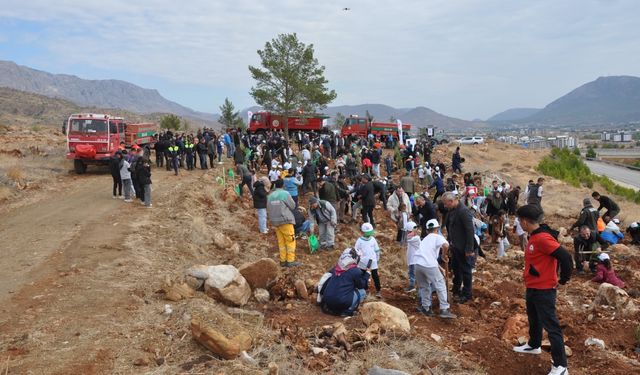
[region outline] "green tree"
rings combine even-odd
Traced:
[[[595,158],[598,156],[592,147],[588,147],[586,154],[586,157],[589,158]]]
[[[181,122],[181,118],[173,114],[169,114],[164,116],[163,116],[160,121],[160,125],[162,129],[173,130],[178,131],[176,130],[180,130]]]
[[[218,121],[227,128],[238,127],[243,129],[246,127],[243,120],[240,115],[239,111],[235,111],[235,108],[232,102],[227,98],[225,98],[224,104],[221,106],[219,108],[221,115]]]
[[[261,59],[262,68],[249,66],[250,73],[257,84],[249,91],[257,104],[268,110],[281,113],[284,117],[284,123],[285,137],[288,137],[288,120],[290,116],[301,110],[306,113],[311,113],[323,108],[336,98],[336,93],[325,86],[328,82],[324,76],[325,67],[319,64],[314,55],[313,44],[307,45],[299,41],[297,35],[293,34],[281,34],[271,41],[266,43],[264,49],[256,51]]]
[[[339,112],[335,115],[333,128],[336,130],[340,130],[346,119],[346,117],[342,114]]]

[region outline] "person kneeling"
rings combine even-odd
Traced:
[[[365,299],[366,295],[365,290],[369,281],[370,273],[369,269],[363,270],[357,267],[360,257],[356,250],[348,248],[343,251],[337,264],[330,272],[331,276],[324,282],[320,291],[321,299],[321,306],[324,312],[329,314],[343,316],[353,316],[356,312],[361,302]]]

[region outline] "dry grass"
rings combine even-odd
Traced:
[[[21,166],[17,165],[13,165],[8,168],[5,175],[19,187],[23,186],[25,179],[25,175],[24,171]]]

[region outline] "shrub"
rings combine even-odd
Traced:
[[[621,196],[636,203],[640,203],[640,192],[633,189],[624,187],[616,184],[606,176],[599,176],[592,174],[590,170],[582,160],[568,149],[553,148],[550,155],[544,157],[537,166],[537,170],[546,175],[565,181],[573,186],[578,187],[582,185],[587,187],[592,188],[595,182],[600,183],[607,192]]]
[[[597,154],[592,147],[589,147],[586,153],[586,157],[589,158],[596,158],[597,156]]]

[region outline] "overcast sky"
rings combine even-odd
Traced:
[[[578,86],[604,75],[640,75],[640,0],[478,0],[310,1],[278,0],[260,1],[172,0],[38,0],[18,1],[0,0],[0,58],[45,71],[72,74],[89,79],[122,79],[147,88],[156,88],[167,98],[201,111],[216,112],[226,96],[240,109],[255,104],[247,92],[253,84],[247,66],[259,64],[257,50],[280,33],[296,32],[302,42],[314,44],[317,59],[325,66],[329,87],[336,90],[338,97],[332,105],[378,103],[399,107],[425,106],[444,114],[465,119],[485,118],[511,107],[541,107]]]

